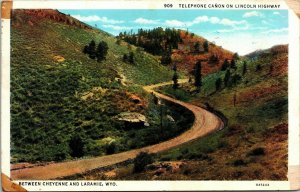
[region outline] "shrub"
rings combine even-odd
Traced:
[[[84,146],[83,140],[80,135],[76,135],[72,137],[69,143],[69,146],[71,150],[71,156],[74,157],[82,157],[84,154],[83,150]]]
[[[106,145],[106,154],[113,154],[117,152],[117,146],[115,142],[112,142]]]
[[[261,64],[257,64],[256,67],[255,71],[257,72],[262,70],[262,68]]]
[[[248,156],[256,156],[265,155],[265,149],[261,147],[259,147],[254,149],[248,153]]]
[[[233,164],[235,166],[241,166],[246,165],[246,162],[245,161],[241,159],[238,159],[234,161]]]
[[[160,161],[170,161],[171,159],[172,158],[168,156],[164,156],[160,158]]]
[[[192,159],[204,160],[209,159],[209,156],[208,155],[204,153],[199,153],[194,152],[190,153],[184,156],[185,159],[194,160]]]
[[[148,164],[150,164],[154,162],[153,157],[153,155],[151,154],[146,153],[148,152],[140,152],[136,157],[134,160],[134,172],[142,172]]]

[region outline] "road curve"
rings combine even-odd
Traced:
[[[158,87],[172,84],[172,82],[166,82],[144,87],[144,90],[155,95],[160,98],[166,100],[179,104],[191,111],[192,111],[195,116],[195,120],[191,128],[185,132],[178,136],[172,139],[154,145],[148,146],[141,148],[115,154],[104,156],[87,159],[76,160],[65,162],[55,163],[42,166],[37,166],[29,168],[20,169],[11,171],[11,178],[15,180],[25,180],[29,179],[40,180],[54,179],[81,173],[98,168],[113,165],[135,157],[139,152],[144,151],[151,153],[155,153],[163,151],[170,149],[187,142],[206,135],[217,130],[221,129],[224,125],[220,118],[213,114],[197,106],[193,105],[189,103],[183,102],[162,94],[155,92],[153,89]],[[184,83],[188,81],[185,79],[180,79],[178,83]]]

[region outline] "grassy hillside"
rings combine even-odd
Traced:
[[[93,28],[55,10],[14,10],[12,15],[11,44],[11,104],[12,162],[18,162],[27,161],[32,162],[70,159],[74,157],[104,155],[142,146],[172,137],[172,133],[154,139],[152,134],[158,131],[160,109],[153,103],[153,99],[142,91],[142,85],[168,81],[172,78],[172,71],[158,62],[154,57],[124,42],[119,45],[114,37],[105,32]],[[128,130],[115,118],[118,114],[130,111],[146,116],[149,126],[141,126],[136,130]],[[82,53],[83,48],[92,40],[106,42],[109,48],[106,60],[101,62],[91,59],[86,55]],[[122,61],[122,56],[130,52],[134,53],[134,65]],[[170,126],[181,132],[185,127],[178,127],[176,122]],[[73,153],[80,150],[79,154]]]
[[[198,105],[213,111],[219,111],[218,113],[223,119],[226,124],[225,128],[222,130],[200,139],[168,151],[162,153],[155,156],[156,162],[146,167],[146,171],[139,173],[133,173],[133,167],[130,165],[126,167],[115,169],[107,173],[90,175],[86,178],[93,179],[101,178],[104,179],[135,179],[182,180],[190,179],[203,180],[287,180],[287,149],[288,127],[288,93],[287,70],[288,62],[287,45],[275,46],[267,50],[260,51],[260,54],[252,54],[248,57],[242,58],[237,62],[237,69],[228,69],[231,73],[231,80],[234,75],[240,75],[241,78],[225,87],[223,80],[226,72],[222,71],[208,75],[203,80],[203,84],[200,93],[195,92],[193,84],[186,84],[175,91],[172,87],[164,87],[160,91],[180,99],[184,99],[196,105]],[[216,90],[215,83],[218,78],[222,79],[221,89]],[[246,70],[244,71],[244,63],[246,63]]]
[[[159,158],[170,160],[178,160],[187,159],[191,160],[191,164],[185,166],[181,173],[175,177],[179,177],[184,178],[184,170],[191,172],[192,178],[197,179],[262,179],[279,180],[286,179],[287,169],[287,145],[288,121],[287,66],[288,62],[287,45],[282,46],[275,46],[270,49],[264,51],[256,57],[247,57],[240,60],[237,64],[237,69],[227,69],[231,71],[231,77],[237,74],[241,76],[240,80],[228,87],[225,86],[223,81],[220,90],[216,91],[215,83],[218,78],[224,79],[225,71],[221,71],[217,73],[209,75],[203,79],[203,86],[200,93],[191,94],[191,84],[181,88],[190,96],[190,101],[197,105],[208,107],[202,104],[208,103],[213,108],[221,112],[228,120],[228,124],[225,129],[203,139],[162,154]],[[246,72],[243,74],[244,63],[246,63]],[[174,178],[168,174],[167,178]],[[168,93],[173,94],[170,90]]]

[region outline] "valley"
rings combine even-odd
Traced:
[[[11,174],[13,179],[74,179],[97,180],[281,180],[287,180],[288,86],[288,45],[278,45],[241,56],[228,50],[194,33],[181,29],[157,27],[152,29],[140,29],[135,32],[123,32],[115,36],[105,31],[82,22],[67,14],[54,10],[14,10],[12,15],[11,52]]]

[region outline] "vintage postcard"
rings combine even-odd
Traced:
[[[1,167],[3,191],[160,191],[261,190],[300,190],[299,145],[299,30],[300,2],[291,0],[265,0],[209,1],[203,0],[179,1],[121,0],[83,1],[1,1]]]

